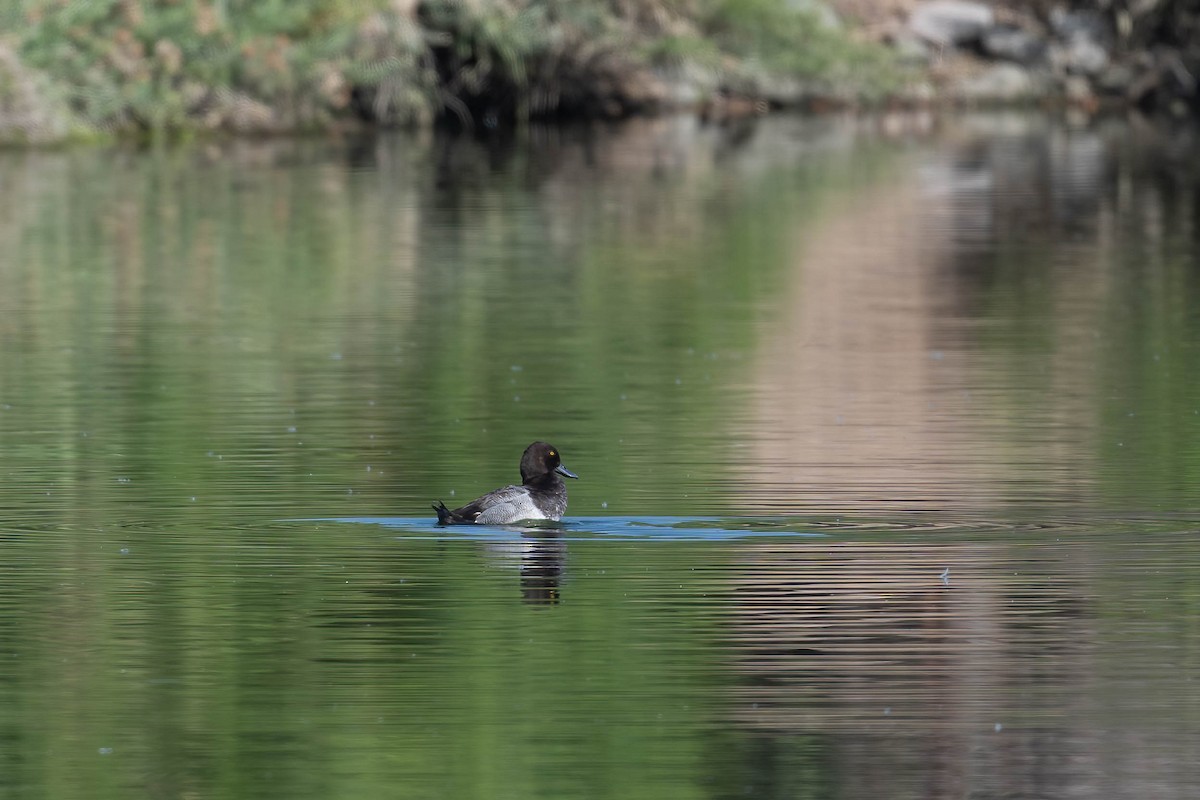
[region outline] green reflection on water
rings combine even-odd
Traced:
[[[9,289],[0,379],[7,408],[0,420],[7,455],[23,465],[9,485],[70,495],[69,506],[119,500],[114,481],[128,485],[139,500],[170,509],[191,501],[285,509],[285,513],[425,513],[430,499],[475,493],[514,479],[520,450],[536,437],[552,440],[586,480],[572,487],[579,510],[653,508],[664,513],[726,506],[724,452],[762,317],[799,226],[817,224],[823,189],[854,178],[845,160],[807,160],[776,145],[791,169],[745,159],[724,164],[718,132],[700,146],[675,144],[669,127],[611,139],[564,135],[498,156],[479,144],[387,139],[353,149],[292,142],[147,152],[40,154],[4,162],[15,191],[4,236]]]
[[[1017,766],[979,785],[1000,794],[1030,789],[1020,754],[1051,751],[1065,763],[1089,764],[1112,743],[1088,724],[1130,725],[1151,754],[1194,739],[1186,677],[1194,666],[1195,548],[1186,535],[1199,459],[1194,411],[1194,248],[1141,219],[1107,249],[1118,202],[1102,183],[1079,187],[1043,228],[1027,224],[1028,196],[955,183],[941,197],[918,179],[932,163],[955,175],[982,150],[1005,175],[1008,139],[855,140],[824,124],[695,131],[660,124],[603,132],[539,132],[511,145],[390,138],[365,142],[234,143],[175,150],[26,154],[1,159],[0,442],[0,795],[73,797],[180,796],[833,796],[850,786],[889,785],[893,797],[923,797],[925,755],[1008,752]],[[461,500],[515,478],[520,450],[535,437],[555,442],[574,471],[570,516],[735,515],[770,506],[793,532],[840,515],[871,520],[870,532],[829,526],[826,540],[571,540],[406,538],[385,527],[277,520],[337,516],[431,516],[431,499]],[[853,268],[867,276],[831,341],[778,338]],[[885,243],[858,227],[832,244],[826,234],[874,206],[912,206],[914,228]],[[897,389],[856,336],[878,321],[887,360],[919,363],[933,378]],[[812,473],[866,489],[866,499],[832,491],[812,517],[791,517]],[[958,494],[978,489],[956,505],[921,506],[913,528],[893,492]],[[937,302],[915,312],[892,296],[894,274],[916,278]],[[1155,717],[1127,698],[1126,673],[1146,677]],[[1137,179],[1147,207],[1178,208],[1158,183]],[[954,237],[922,225],[922,203],[949,214]],[[850,388],[844,408],[812,400],[841,377]],[[992,735],[999,721],[1015,732],[1004,752]],[[922,413],[967,394],[953,416]],[[991,209],[993,228],[974,230],[979,206]],[[1143,524],[1120,514],[1173,511]],[[1138,273],[1148,250],[1153,281]]]
[[[19,604],[6,594],[3,680],[5,787],[16,792],[37,788],[55,796],[122,796],[135,787],[161,793],[230,796],[326,796],[388,787],[419,796],[473,796],[499,786],[515,796],[693,796],[677,776],[701,768],[714,666],[702,654],[715,637],[717,619],[688,611],[696,564],[711,564],[711,554],[693,544],[648,554],[576,547],[569,602],[550,608],[520,602],[516,555],[432,542],[398,544],[374,532],[303,526],[230,532],[217,542],[212,531],[187,530],[144,537],[94,534],[56,569],[45,571],[45,546],[66,541],[51,535],[8,540],[10,558],[41,569],[27,577],[10,573],[8,585],[22,591]]]
[[[6,548],[1,700],[5,792],[54,796],[286,796],[378,795],[383,786],[406,797],[524,796],[700,796],[679,774],[702,772],[713,707],[717,610],[694,605],[695,569],[715,566],[706,548],[572,550],[562,606],[529,605],[540,589],[521,591],[520,560],[470,543],[397,542],[383,530],[263,525],[272,518],[341,513],[429,513],[429,499],[470,494],[513,479],[518,453],[533,437],[554,440],[585,480],[572,487],[572,508],[722,509],[727,502],[724,428],[735,417],[757,330],[798,225],[816,224],[826,182],[841,185],[856,172],[846,161],[762,161],[721,154],[720,133],[698,146],[656,142],[670,127],[622,141],[570,136],[498,155],[477,144],[391,139],[366,144],[366,153],[315,143],[234,144],[171,151],[37,154],[0,161],[10,191],[0,232],[6,288],[0,357],[0,440],[5,450]]]

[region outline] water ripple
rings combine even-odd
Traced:
[[[969,538],[990,534],[1051,534],[1178,533],[1192,532],[1199,526],[1194,516],[1179,514],[1127,516],[1097,515],[1090,517],[1047,517],[1025,520],[977,519],[927,517],[886,519],[816,519],[789,517],[691,517],[669,516],[625,517],[580,517],[561,522],[531,522],[509,526],[439,526],[429,518],[359,516],[281,520],[286,523],[331,523],[381,526],[398,532],[403,539],[462,539],[501,540],[541,534],[547,537],[584,540],[603,538],[652,541],[661,540],[706,541],[751,538],[809,538],[845,534],[953,534]]]

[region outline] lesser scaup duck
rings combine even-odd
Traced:
[[[490,492],[457,509],[450,510],[440,501],[432,506],[438,514],[438,524],[479,524],[498,525],[509,524],[524,520],[560,520],[567,507],[567,489],[560,476],[578,479],[576,475],[562,465],[558,450],[550,444],[538,441],[528,446],[524,452],[520,464],[522,485],[505,487]]]

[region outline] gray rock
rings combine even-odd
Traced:
[[[18,55],[7,43],[0,42],[0,142],[35,143],[48,143],[65,139],[76,126],[63,92],[48,76],[23,64]]]
[[[1063,92],[1067,100],[1073,105],[1086,107],[1095,102],[1095,96],[1089,81],[1079,76],[1068,76],[1063,83]]]
[[[990,7],[981,3],[958,0],[931,0],[916,7],[909,18],[909,28],[919,37],[931,43],[944,46],[950,45],[957,46],[977,42],[986,30],[994,26],[994,16]]]
[[[677,65],[660,67],[654,71],[653,76],[659,84],[663,103],[669,107],[683,108],[699,106],[705,98],[712,96],[720,87],[720,76],[715,72],[689,60]]]
[[[1059,40],[1050,50],[1050,62],[1061,72],[1071,75],[1097,76],[1110,64],[1109,48],[1112,40],[1112,33],[1103,17],[1095,12],[1081,10],[1069,11],[1057,9],[1050,14],[1051,29]]]
[[[1110,31],[1103,17],[1097,12],[1081,10],[1066,10],[1062,8],[1055,8],[1050,15],[1050,25],[1053,32],[1058,38],[1065,40],[1071,40],[1077,37],[1083,37],[1098,41],[1105,41],[1110,38]]]
[[[983,52],[990,57],[1009,61],[1024,65],[1031,65],[1041,60],[1046,53],[1046,44],[1042,39],[1024,30],[1011,26],[996,26],[984,32],[981,43]]]
[[[962,80],[957,87],[957,94],[961,100],[974,103],[1005,103],[1031,99],[1040,95],[1043,87],[1030,71],[1018,65],[1009,63],[998,63],[981,73]]]
[[[785,0],[785,5],[789,10],[807,14],[814,18],[823,29],[830,31],[838,31],[843,29],[843,25],[835,10],[827,3],[820,0]]]
[[[902,63],[922,66],[930,64],[932,55],[930,48],[924,41],[910,34],[895,36],[892,41],[892,48],[896,55]]]
[[[1136,76],[1132,68],[1127,65],[1114,63],[1105,68],[1095,79],[1095,83],[1098,90],[1108,95],[1125,95],[1129,93]]]
[[[1107,67],[1110,60],[1106,48],[1091,38],[1084,36],[1076,36],[1067,42],[1054,45],[1050,50],[1050,60],[1059,70],[1068,74],[1097,75]]]

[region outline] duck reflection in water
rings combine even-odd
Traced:
[[[566,545],[562,531],[540,530],[523,533],[523,546],[520,563],[520,580],[522,599],[530,605],[557,605],[560,600],[560,584],[563,573],[566,553]]]
[[[507,529],[519,533],[519,537],[502,541],[492,542],[487,545],[488,554],[496,565],[507,568],[518,567],[520,575],[520,588],[522,599],[527,603],[535,605],[557,605],[560,600],[560,587],[564,572],[567,550],[566,531],[555,525],[519,527],[512,526]]]

